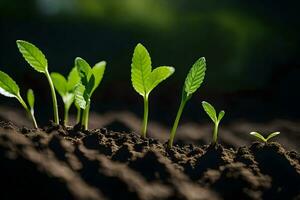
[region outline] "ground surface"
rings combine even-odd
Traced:
[[[220,145],[215,146],[205,145],[176,145],[171,149],[167,148],[166,144],[152,138],[144,139],[132,132],[118,132],[110,131],[104,128],[87,131],[83,131],[78,128],[67,128],[51,125],[39,130],[33,130],[26,128],[18,127],[11,123],[1,122],[0,129],[0,163],[1,199],[19,199],[20,197],[34,199],[141,199],[145,200],[164,199],[205,199],[209,200],[220,199],[300,199],[300,155],[294,151],[287,151],[277,143],[262,144],[254,143],[250,146],[245,146],[234,149],[228,149]]]

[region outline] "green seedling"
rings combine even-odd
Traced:
[[[223,117],[224,117],[225,113],[223,110],[219,112],[218,116],[217,117],[216,111],[212,105],[207,102],[203,101],[202,104],[203,108],[207,114],[211,119],[214,123],[215,124],[213,134],[213,140],[212,144],[215,145],[217,143],[218,131],[219,124]]]
[[[45,74],[50,86],[52,98],[54,117],[54,122],[59,125],[59,119],[57,102],[56,95],[54,87],[52,80],[48,71],[48,62],[44,54],[34,45],[26,41],[21,40],[17,40],[16,42],[20,52],[29,65],[38,72],[41,73]]]
[[[151,62],[151,58],[147,50],[143,45],[139,43],[135,48],[132,59],[131,70],[131,79],[133,87],[137,93],[143,97],[144,101],[144,113],[142,129],[142,137],[146,137],[148,118],[148,100],[150,92],[161,82],[166,79],[174,73],[175,69],[169,66],[161,66],[156,68],[152,70]]]
[[[169,141],[169,145],[170,149],[172,147],[175,136],[179,121],[181,117],[184,108],[187,102],[201,85],[203,81],[205,76],[206,66],[206,62],[204,56],[196,61],[190,70],[185,80],[184,86],[182,92],[181,101],[174,123],[171,132]]]
[[[263,142],[266,143],[268,142],[268,140],[280,134],[280,132],[274,132],[268,135],[266,139],[262,134],[261,134],[257,132],[252,132],[249,134],[257,138]]]
[[[21,96],[19,87],[15,81],[7,74],[1,71],[0,72],[0,94],[1,94],[7,97],[15,98],[19,101],[31,118],[33,122],[34,127],[37,128],[38,128],[35,118],[34,113],[34,95],[32,89],[28,90],[27,95],[27,99],[29,104],[29,108]]]
[[[51,73],[51,77],[55,88],[60,95],[63,101],[64,105],[64,125],[67,126],[69,113],[69,110],[74,101],[75,93],[75,86],[80,82],[80,78],[78,73],[76,67],[74,67],[69,74],[67,79],[62,75],[58,73],[55,72]]]
[[[79,74],[80,78],[80,83],[76,85],[75,90],[75,105],[83,110],[82,115],[81,113],[80,121],[85,130],[88,129],[89,112],[90,108],[91,101],[91,97],[96,88],[98,87],[103,77],[104,72],[105,70],[106,64],[105,60],[98,63],[92,68],[90,66],[84,59],[77,57],[75,60],[75,65]]]

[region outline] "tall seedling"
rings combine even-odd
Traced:
[[[98,87],[102,80],[106,65],[106,61],[102,61],[94,65],[93,69],[90,66],[85,60],[79,57],[78,56],[75,60],[75,65],[79,74],[80,78],[80,83],[76,85],[75,90],[75,102],[76,106],[81,108],[83,110],[82,115],[80,118],[80,122],[84,127],[84,129],[88,129],[89,112],[90,108],[91,101],[91,97],[96,88]]]
[[[27,98],[29,106],[29,108],[21,96],[19,87],[15,81],[7,74],[1,71],[0,72],[0,94],[1,94],[7,97],[15,98],[19,101],[26,111],[31,118],[33,122],[33,126],[36,128],[38,128],[34,114],[34,95],[32,90],[30,88],[27,93]]]
[[[74,101],[75,93],[75,86],[80,82],[80,78],[78,73],[76,67],[74,67],[69,74],[67,79],[62,75],[56,72],[51,73],[51,77],[55,88],[60,95],[63,101],[64,105],[64,125],[67,126],[69,113],[69,110]]]
[[[206,66],[206,62],[204,56],[196,61],[190,70],[185,80],[184,86],[182,91],[181,102],[174,122],[170,135],[169,143],[169,147],[172,147],[176,132],[180,118],[182,114],[184,108],[187,102],[201,85],[203,81],[205,76]]]
[[[148,100],[150,92],[161,82],[166,79],[174,73],[175,69],[169,66],[163,66],[155,68],[152,72],[151,60],[150,56],[146,48],[141,44],[137,44],[134,51],[132,59],[131,70],[131,79],[133,87],[137,93],[141,95],[144,99],[144,113],[142,129],[142,137],[146,137],[148,117]]]
[[[26,41],[21,40],[17,40],[17,45],[20,51],[24,58],[30,66],[38,72],[41,73],[45,74],[50,86],[52,98],[54,117],[54,122],[59,125],[59,119],[57,102],[56,95],[54,87],[52,80],[48,71],[48,62],[43,53],[34,45]]]

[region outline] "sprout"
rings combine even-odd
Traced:
[[[219,112],[218,116],[216,115],[216,111],[212,105],[207,102],[203,101],[202,104],[203,107],[205,111],[214,123],[215,124],[213,134],[213,140],[212,144],[215,145],[217,143],[218,131],[218,127],[220,122],[223,117],[224,117],[225,113],[223,110]]]
[[[260,140],[265,143],[267,143],[269,139],[270,139],[280,134],[280,132],[274,132],[268,135],[268,137],[266,138],[261,134],[257,132],[250,132],[250,135],[252,135]]]
[[[81,115],[79,118],[81,123],[85,130],[88,129],[89,112],[90,108],[91,101],[91,97],[96,88],[98,87],[103,77],[104,72],[105,70],[106,64],[105,60],[98,63],[92,68],[90,66],[85,60],[79,57],[78,56],[75,60],[75,65],[79,74],[80,78],[80,83],[77,84],[74,91],[75,95],[75,103],[76,107],[80,107],[84,111],[79,113]]]
[[[28,42],[21,40],[17,40],[17,42],[16,42],[20,52],[29,65],[37,71],[41,73],[44,73],[49,83],[51,91],[53,105],[54,119],[55,123],[59,125],[59,119],[57,102],[55,90],[53,85],[52,80],[48,71],[48,62],[43,53],[34,45]]]
[[[31,118],[33,122],[34,127],[37,128],[38,128],[35,118],[34,113],[34,94],[32,90],[30,88],[27,93],[27,99],[29,104],[29,108],[21,96],[19,87],[15,81],[7,74],[1,71],[0,72],[0,94],[1,94],[7,97],[11,97],[15,98],[19,101]]]
[[[142,44],[138,44],[135,48],[134,53],[132,58],[131,71],[131,78],[132,84],[136,92],[140,94],[144,99],[144,113],[142,129],[142,137],[146,137],[148,118],[148,100],[150,92],[161,82],[166,79],[174,73],[175,69],[169,66],[161,66],[156,68],[152,70],[151,62],[151,58],[146,48]]]
[[[206,66],[206,62],[204,56],[196,61],[190,70],[185,80],[185,81],[182,93],[181,101],[175,120],[171,131],[169,143],[169,147],[172,147],[175,136],[179,121],[186,103],[192,96],[201,85],[203,81],[205,76]]]
[[[55,88],[62,98],[64,105],[64,125],[67,126],[68,120],[69,110],[71,106],[74,101],[75,93],[74,94],[75,89],[75,86],[80,82],[80,78],[76,68],[75,66],[71,71],[68,76],[68,77],[67,81],[64,76],[60,74],[55,72],[51,73],[51,77]]]

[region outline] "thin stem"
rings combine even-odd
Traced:
[[[213,145],[217,144],[218,130],[218,128],[219,122],[216,122],[214,127],[213,136],[213,144],[212,142]]]
[[[142,132],[142,137],[145,138],[146,138],[147,129],[148,119],[148,98],[147,95],[144,99],[144,115],[143,119]]]
[[[54,116],[54,120],[56,124],[59,124],[59,118],[58,109],[56,95],[53,83],[49,73],[47,69],[45,73],[45,74],[48,80],[50,86],[52,98],[53,106]]]
[[[88,128],[89,116],[90,104],[90,100],[88,100],[85,110],[84,109],[83,114],[82,125],[84,126],[84,130],[87,130]]]
[[[79,106],[77,109],[77,115],[76,122],[77,124],[80,123],[81,119],[81,109]]]
[[[34,128],[36,128],[37,130],[38,127],[34,114],[33,110],[30,110],[27,105],[24,101],[20,95],[18,98],[17,96],[17,98],[26,111],[28,113],[32,120]]]
[[[68,122],[69,114],[69,107],[65,105],[64,108],[64,126],[67,126]]]
[[[180,119],[184,108],[187,101],[186,99],[182,98],[177,114],[172,128],[170,136],[169,145],[170,149],[173,145],[173,143],[175,136],[178,125]]]

